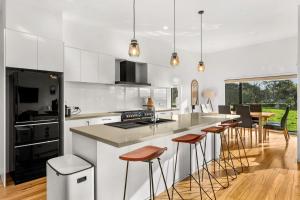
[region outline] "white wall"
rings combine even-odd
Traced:
[[[216,96],[213,100],[214,107],[217,108],[217,105],[225,103],[225,87],[224,80],[229,79],[236,78],[277,75],[288,74],[297,74],[297,37],[290,38],[249,46],[220,52],[208,54],[205,56],[206,66],[206,71],[201,75],[202,81],[200,84],[202,90],[207,88],[212,89],[216,92]]]
[[[75,47],[82,49],[95,51],[104,54],[111,55],[115,57],[120,58],[148,63],[148,67],[154,67],[158,68],[157,73],[159,74],[162,69],[170,69],[171,67],[169,63],[172,50],[172,46],[166,43],[148,39],[142,38],[137,35],[141,49],[141,56],[136,59],[130,58],[128,55],[128,47],[132,34],[129,34],[121,32],[113,32],[85,24],[81,24],[68,20],[63,20],[63,40],[66,46]],[[106,86],[98,84],[90,84],[91,87],[87,87],[86,83],[67,83],[65,89],[65,99],[66,103],[71,105],[73,101],[82,102],[87,101],[84,95],[82,95],[84,91],[92,93],[94,92],[99,94],[94,94],[95,98],[99,99],[98,104],[102,104],[104,105],[95,105],[95,109],[89,107],[88,110],[98,110],[101,106],[103,107],[108,106],[102,103],[105,102],[111,102],[115,107],[109,109],[114,111],[123,108],[121,104],[126,104],[122,97],[122,89],[114,86]],[[193,79],[197,79],[199,81],[200,76],[196,68],[198,61],[198,55],[188,52],[179,51],[181,61],[181,65],[174,69],[173,74],[173,79],[180,79],[179,83],[182,89],[181,110],[182,112],[186,112],[190,111],[190,84]],[[113,97],[104,95],[109,93],[113,91],[119,91],[121,94],[116,93],[118,102],[111,101]],[[127,103],[126,109],[133,107],[132,106]],[[107,111],[107,107],[103,109],[103,111]],[[105,94],[101,97],[101,93]],[[126,96],[130,98],[133,96]]]
[[[6,139],[5,134],[6,136],[5,125],[5,94],[5,81],[4,52],[4,19],[5,21],[4,14],[4,0],[0,0],[0,95],[0,112],[1,116],[0,117],[0,173],[1,179],[5,187],[6,183],[6,167],[5,169],[6,163]]]

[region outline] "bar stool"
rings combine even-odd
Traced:
[[[206,169],[208,170],[208,168],[203,149],[200,142],[201,142],[202,139],[206,138],[206,133],[202,133],[201,135],[195,134],[189,134],[185,135],[175,138],[172,139],[172,141],[177,143],[176,155],[175,160],[172,189],[172,198],[173,200],[174,190],[175,190],[178,195],[179,195],[181,199],[184,199],[180,194],[175,187],[175,180],[177,164],[178,157],[179,145],[181,143],[189,144],[190,146],[190,166],[189,170],[190,186],[190,192],[191,190],[191,182],[193,178],[195,181],[199,186],[201,199],[202,199],[202,191],[211,199],[212,199],[209,195],[203,188],[201,185],[199,169],[198,153],[197,148],[197,143],[200,143],[201,151],[203,156],[205,165],[206,165]],[[196,179],[192,174],[192,145],[194,145],[195,146],[196,160],[197,165],[198,181]],[[215,193],[210,175],[208,175],[213,193],[214,197],[215,200],[216,198]]]
[[[152,164],[154,159],[157,159],[160,169],[164,183],[165,187],[169,200],[170,200],[170,197],[166,182],[166,180],[164,176],[163,171],[160,160],[160,155],[161,155],[168,149],[166,148],[162,148],[154,146],[147,146],[143,147],[119,156],[119,159],[126,161],[127,161],[126,169],[125,184],[124,191],[123,200],[125,200],[126,196],[127,181],[128,175],[129,161],[136,162],[138,161],[143,162],[148,162],[149,164],[149,172],[150,192],[150,199],[155,199],[154,191],[153,174]]]
[[[237,144],[238,150],[238,157],[236,157],[230,150],[229,152],[231,156],[235,158],[240,162],[240,165],[243,173],[244,169],[244,167],[249,167],[249,163],[245,148],[242,137],[239,130],[239,123],[241,122],[234,121],[230,121],[232,122],[228,122],[220,124],[220,126],[221,126],[228,130],[228,135],[229,133],[229,129],[233,130],[234,129],[236,134],[235,139]],[[247,164],[247,165],[244,164],[242,160],[241,152],[241,148],[239,143],[239,139],[244,153],[244,154]]]
[[[212,126],[214,127],[210,127],[203,129],[202,128],[202,132],[209,133],[213,134],[213,159],[211,160],[213,163],[213,171],[215,175],[216,169],[216,163],[218,164],[219,168],[222,168],[225,172],[227,181],[227,185],[226,186],[219,182],[215,176],[210,173],[211,177],[223,188],[225,189],[225,188],[229,187],[229,175],[232,179],[236,179],[237,177],[237,172],[233,164],[233,162],[229,152],[230,152],[228,144],[226,138],[224,134],[225,129],[224,127],[216,126]],[[216,144],[215,146],[216,141],[215,137],[217,134],[220,135],[221,147],[221,151],[219,156],[219,160],[216,159],[215,154],[216,148]],[[227,165],[231,167],[233,170],[235,175],[234,177],[228,174]],[[227,148],[228,155],[231,162],[231,164],[226,160],[224,146]],[[206,139],[205,141],[204,152],[205,154],[206,150]],[[221,161],[222,159],[223,160],[224,166],[222,166]],[[203,170],[202,172],[202,180],[203,178]]]

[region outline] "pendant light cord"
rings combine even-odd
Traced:
[[[133,34],[133,39],[135,39],[135,23],[136,25],[135,18],[135,0],[133,0],[133,32],[134,36]]]
[[[173,35],[174,49],[174,53],[176,50],[176,37],[175,39],[176,35],[175,36],[176,32],[176,0],[174,0],[174,10],[173,23],[174,23],[173,26],[174,33]]]
[[[202,56],[203,52],[203,35],[202,37],[203,33],[203,25],[202,18],[203,12],[201,15],[201,61],[203,61],[203,54]]]

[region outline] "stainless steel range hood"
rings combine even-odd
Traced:
[[[151,86],[151,85],[148,81],[148,67],[146,63],[140,63],[124,60],[117,60],[116,63],[116,79],[115,84],[119,85],[134,86],[140,86],[138,87],[145,86]]]

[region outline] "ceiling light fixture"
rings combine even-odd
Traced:
[[[129,56],[134,57],[138,57],[140,54],[140,50],[138,42],[135,37],[135,0],[133,0],[133,38],[130,43],[129,47],[129,51],[128,52]]]
[[[173,42],[174,47],[173,54],[172,52],[170,63],[173,66],[175,66],[179,65],[180,62],[179,57],[176,51],[176,34],[175,36],[176,30],[176,3],[175,1],[177,0],[174,0],[174,20],[173,29],[174,33],[173,34],[173,40],[174,44]]]
[[[202,37],[203,29],[202,31],[203,26],[202,17],[204,13],[204,11],[202,10],[197,13],[201,15],[201,60],[199,62],[197,67],[199,72],[204,72],[205,70],[205,65],[203,61],[203,54],[202,56],[203,52],[203,43],[202,45],[203,41]]]
[[[168,30],[170,28],[167,26],[163,26],[164,31],[165,30]]]

